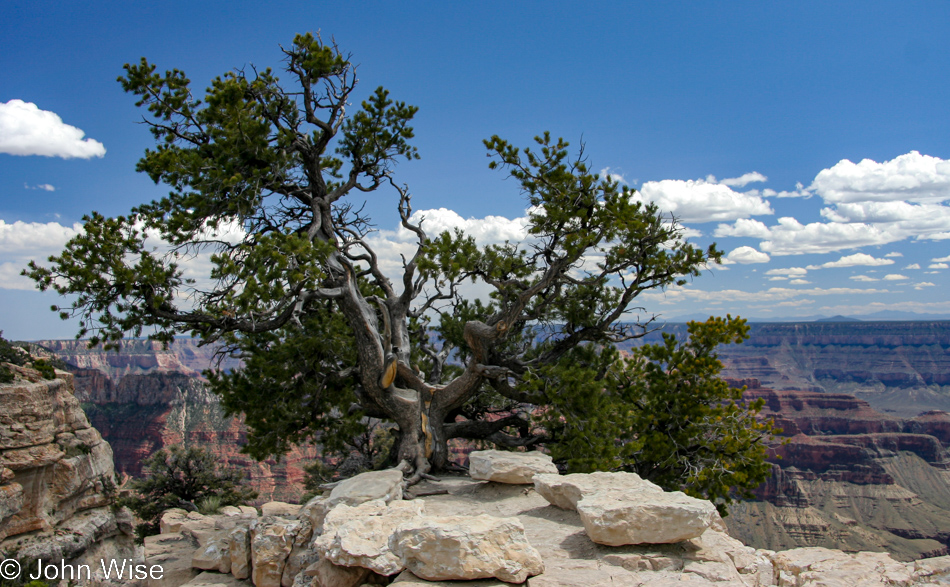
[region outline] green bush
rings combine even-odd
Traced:
[[[219,471],[213,454],[198,448],[186,448],[174,446],[167,450],[159,450],[144,462],[146,477],[133,480],[129,485],[133,495],[118,499],[118,506],[128,506],[143,522],[136,527],[136,533],[140,542],[147,536],[159,533],[161,515],[166,509],[181,508],[190,511],[199,511],[199,504],[207,505],[210,498],[218,500],[217,508],[229,505],[242,505],[258,497],[256,492],[242,486],[242,473],[233,470]]]

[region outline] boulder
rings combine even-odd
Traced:
[[[550,503],[563,509],[576,510],[577,503],[582,497],[605,491],[613,491],[620,490],[635,494],[651,492],[663,492],[663,489],[649,481],[643,480],[638,474],[623,472],[597,472],[588,474],[550,475],[549,474],[535,475],[533,480],[536,491]]]
[[[251,558],[252,562],[251,579],[256,587],[280,587],[285,563],[292,549],[295,537],[300,525],[296,520],[291,521],[280,518],[260,518],[251,524]]]
[[[296,579],[303,571],[307,567],[318,559],[320,555],[311,547],[312,529],[311,523],[305,519],[299,521],[300,526],[294,539],[294,543],[286,561],[282,576],[281,583],[282,587],[291,587],[295,584]]]
[[[396,577],[392,584],[401,587],[460,587],[458,583],[452,582],[436,582],[426,581],[415,576],[409,571],[404,571]],[[485,579],[466,582],[463,587],[511,587],[508,583],[493,579]]]
[[[472,479],[489,481],[510,484],[532,484],[534,475],[541,474],[552,474],[557,475],[558,471],[552,460],[551,456],[539,451],[535,451],[524,453],[492,450],[476,451],[469,454],[469,474]]]
[[[325,517],[323,534],[314,541],[314,547],[320,555],[336,565],[363,567],[385,576],[395,575],[404,569],[401,559],[391,552],[389,540],[397,527],[406,522],[418,521],[425,513],[424,503],[420,501],[397,501],[387,505],[383,500],[376,500],[353,507],[338,505]]]
[[[577,503],[577,509],[589,538],[596,543],[614,546],[648,543],[672,543],[700,536],[710,525],[716,510],[711,502],[691,497],[682,492],[620,491],[614,490],[586,496]]]
[[[323,532],[323,522],[326,515],[330,509],[327,498],[322,496],[318,496],[313,498],[303,505],[297,514],[297,518],[302,521],[309,521],[314,534],[318,535]]]
[[[203,570],[211,570],[223,573],[231,573],[230,537],[226,531],[219,531],[210,536],[199,545],[199,547],[192,556],[192,567]]]
[[[173,508],[165,511],[160,518],[160,534],[166,534],[179,532],[183,523],[184,523],[188,520],[187,516],[188,512],[179,508]]]
[[[912,584],[915,578],[910,565],[906,565],[893,560],[888,553],[860,552],[852,554],[820,547],[806,547],[777,552],[772,559],[780,578],[780,583],[805,586],[834,585],[850,586],[855,585],[867,586],[906,585]]]
[[[528,543],[522,523],[516,518],[499,518],[482,514],[478,516],[453,516],[417,519],[401,524],[395,531],[389,541],[390,549],[415,576],[431,581],[484,579],[494,577],[507,582],[522,583],[529,577],[543,572],[544,566],[540,554]]]
[[[231,574],[235,577],[241,579],[247,579],[250,575],[251,558],[250,535],[249,527],[239,526],[230,531],[228,535],[229,543],[229,553],[231,561]]]
[[[329,561],[322,558],[310,565],[303,573],[307,576],[312,577],[312,587],[359,587],[370,576],[370,571],[361,567],[348,567],[335,565]]]
[[[373,471],[360,474],[343,481],[332,490],[327,500],[327,511],[339,504],[355,506],[365,502],[380,499],[387,503],[402,499],[403,479],[403,473],[395,468],[381,471]]]
[[[261,507],[261,516],[278,516],[288,518],[295,518],[300,510],[302,506],[298,504],[291,504],[283,502],[273,501],[265,503]]]

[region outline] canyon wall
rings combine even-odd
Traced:
[[[120,352],[88,349],[82,341],[40,341],[36,343],[66,362],[76,381],[76,394],[92,423],[112,446],[116,471],[123,475],[141,476],[141,462],[157,450],[174,445],[203,448],[215,454],[221,466],[244,470],[249,485],[259,492],[260,502],[272,500],[295,501],[303,494],[304,467],[315,459],[319,452],[312,446],[298,447],[278,462],[275,458],[259,462],[239,451],[246,441],[246,429],[241,419],[225,416],[216,396],[208,390],[200,373],[212,365],[214,349],[198,346],[193,339],[178,339],[165,350],[161,344],[142,340],[123,341]],[[222,368],[235,368],[239,363],[231,358],[221,363]]]
[[[90,424],[73,394],[73,376],[58,370],[55,379],[45,379],[37,370],[5,364],[16,376],[12,382],[0,384],[0,551],[19,558],[53,560],[74,559],[92,548],[101,555],[133,557],[137,554],[131,538],[131,513],[113,508],[116,487],[110,446]]]
[[[764,399],[763,416],[771,418],[784,430],[769,449],[773,466],[770,478],[756,490],[757,500],[734,504],[726,521],[731,534],[750,545],[777,550],[806,546],[821,546],[849,551],[884,550],[903,560],[947,554],[950,537],[950,458],[947,448],[950,414],[932,411],[908,420],[877,412],[867,402],[849,395],[795,390],[776,390],[762,387],[755,378],[730,382],[736,386],[746,385],[745,399]]]
[[[755,378],[764,386],[778,390],[791,389],[850,394],[865,400],[877,411],[908,418],[928,410],[950,411],[950,322],[819,322],[797,323],[750,323],[750,338],[741,344],[721,347],[718,353],[725,366],[723,376],[736,379]],[[685,324],[667,324],[662,331],[685,337]],[[659,341],[661,332],[655,332],[642,339],[630,342],[627,346]]]

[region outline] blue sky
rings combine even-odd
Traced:
[[[481,140],[496,133],[523,146],[545,129],[585,147],[591,166],[617,176],[681,219],[698,245],[716,241],[731,261],[679,289],[645,295],[643,305],[665,317],[729,313],[758,318],[868,313],[888,309],[949,315],[950,233],[950,4],[943,2],[602,2],[591,5],[563,2],[478,3],[364,2],[245,2],[79,3],[6,0],[0,27],[0,328],[8,338],[32,339],[73,336],[75,328],[48,311],[56,296],[38,294],[17,274],[26,262],[58,252],[85,212],[116,215],[165,193],[133,168],[151,139],[131,98],[115,83],[123,64],[145,56],[161,69],[182,68],[201,90],[212,77],[245,65],[280,67],[279,44],[289,44],[295,33],[321,30],[324,39],[334,38],[359,63],[360,99],[380,85],[420,109],[414,124],[421,160],[399,166],[396,177],[410,186],[417,210],[429,210],[430,228],[463,225],[485,242],[511,234],[526,207],[513,182],[488,169]],[[392,193],[377,193],[368,204],[385,240],[398,241]]]

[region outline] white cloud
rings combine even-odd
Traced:
[[[415,224],[422,223],[422,227],[431,238],[445,231],[451,231],[458,228],[467,234],[474,237],[479,244],[501,243],[505,241],[514,242],[520,242],[527,238],[527,228],[528,220],[526,216],[513,219],[497,216],[487,216],[483,218],[464,218],[454,211],[444,208],[417,211],[412,214],[410,221]],[[400,240],[415,241],[415,235],[401,226],[398,231]]]
[[[24,188],[30,190],[40,190],[52,192],[56,190],[54,186],[50,184],[38,184],[33,186],[27,185],[29,184],[24,184]]]
[[[749,237],[753,238],[766,239],[771,236],[771,231],[764,223],[758,220],[750,219],[737,219],[732,225],[724,224],[720,224],[715,230],[713,235],[717,237]]]
[[[946,262],[950,262],[950,256],[948,256],[944,257],[932,258],[931,261],[937,263]]]
[[[809,188],[819,194],[827,203],[869,202],[888,202],[899,201],[939,203],[950,199],[950,162],[932,156],[922,155],[915,150],[880,164],[867,158],[856,164],[848,160],[842,160],[831,168],[820,171]]]
[[[946,269],[950,268],[950,266],[946,263],[935,263],[928,265],[928,268],[933,269]]]
[[[837,268],[859,266],[881,266],[894,264],[894,261],[889,259],[880,259],[864,253],[857,253],[855,254],[841,257],[838,261],[828,262],[818,265],[811,265],[806,268],[810,270],[829,268]]]
[[[92,139],[83,139],[85,133],[81,129],[65,124],[57,114],[39,109],[35,104],[13,99],[6,103],[0,103],[0,153],[23,156],[32,155],[67,158],[82,158],[103,157],[106,151],[102,143]]]
[[[876,282],[880,280],[866,275],[853,275],[848,278],[855,281],[864,282]]]
[[[71,228],[55,222],[45,223],[26,223],[19,220],[9,224],[0,218],[0,254],[8,255],[13,254],[27,255],[40,254],[49,254],[60,251],[67,241],[81,232],[82,228],[81,224],[75,223]]]
[[[623,175],[619,173],[611,173],[610,167],[604,167],[600,172],[600,177],[604,179],[609,179],[613,181],[621,184],[625,184],[627,183]]]
[[[0,263],[0,289],[23,290],[35,290],[35,283],[30,279],[19,274],[27,266],[23,264],[12,262]]]
[[[738,220],[732,225],[720,224],[712,234],[717,237],[737,236],[763,239],[759,249],[770,254],[779,256],[805,254],[819,254],[871,245],[880,245],[899,240],[903,237],[888,233],[876,226],[865,224],[822,223],[818,222],[803,225],[793,217],[783,217],[778,219],[778,224],[770,227],[757,220]]]
[[[934,287],[935,285],[934,283],[930,282],[922,282],[914,284],[914,289],[920,290],[925,288],[928,287]]]
[[[799,277],[803,276],[807,273],[807,269],[802,267],[791,267],[787,268],[781,268],[771,269],[766,272],[766,275],[783,275],[793,277]]]
[[[734,187],[743,187],[750,183],[757,182],[767,182],[767,177],[758,172],[748,172],[736,178],[727,178],[717,182],[723,185]]]
[[[905,267],[905,269],[921,269],[921,267],[919,264],[915,263],[913,264],[911,264]]]
[[[717,221],[728,221],[758,215],[769,215],[774,213],[770,205],[754,191],[746,193],[736,192],[728,186],[704,180],[663,180],[645,182],[634,196],[636,200],[654,202],[663,213],[672,213],[679,221],[699,223]]]
[[[895,257],[903,257],[903,254],[899,252],[890,252],[883,256],[888,258]]]
[[[719,300],[725,302],[776,302],[805,296],[809,297],[842,295],[847,296],[891,293],[885,289],[864,289],[840,287],[828,288],[814,288],[800,289],[780,287],[775,287],[758,291],[747,291],[732,289],[714,291],[695,289],[691,287],[669,288],[664,292],[653,291],[644,293],[639,296],[647,301],[663,301],[670,303],[689,301],[702,301]]]
[[[897,281],[904,280],[908,279],[908,277],[898,274],[886,274],[883,279],[886,281]]]
[[[765,263],[769,261],[770,257],[766,254],[759,251],[752,247],[746,246],[741,246],[730,252],[724,259],[725,264],[739,263],[744,264]]]
[[[800,285],[809,284],[812,282],[803,279],[797,278],[798,279],[793,279],[788,283],[795,285]]]

